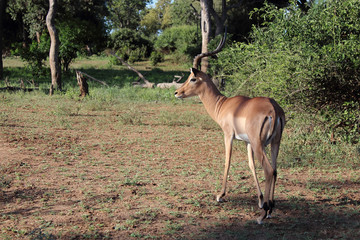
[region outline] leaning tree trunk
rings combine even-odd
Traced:
[[[115,54],[116,53],[110,53],[114,56],[119,60],[131,70],[135,72],[139,77],[141,79],[145,82],[144,84],[140,84],[140,79],[138,82],[134,82],[133,84],[135,87],[138,86],[148,88],[152,88],[154,87],[154,83],[149,82],[139,71],[132,67],[125,61],[120,57]]]
[[[46,23],[49,33],[51,41],[51,44],[49,54],[49,61],[51,73],[51,80],[52,82],[50,90],[50,95],[52,95],[55,89],[60,90],[62,89],[61,78],[61,70],[59,60],[59,40],[58,33],[55,27],[54,22],[56,11],[57,4],[57,0],[49,0],[49,9],[48,13],[46,17]]]
[[[210,37],[211,22],[210,19],[210,9],[212,8],[213,2],[212,0],[200,0],[201,10],[201,22],[202,42],[202,48],[201,52],[203,53],[208,52],[208,45]],[[202,71],[206,73],[208,68],[208,57],[203,57],[201,63],[201,71]]]

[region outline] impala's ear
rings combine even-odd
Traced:
[[[192,68],[190,69],[191,71],[194,75],[195,77],[199,72],[199,70],[195,68]]]

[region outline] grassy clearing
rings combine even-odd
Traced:
[[[360,192],[359,146],[338,143],[333,145],[321,132],[321,126],[311,126],[308,116],[292,114],[293,118],[288,121],[279,158],[279,178],[276,191],[276,209],[272,218],[259,227],[254,220],[258,213],[256,191],[248,166],[244,143],[235,142],[233,160],[226,203],[218,204],[215,200],[215,195],[220,188],[224,154],[222,133],[207,115],[204,108],[197,99],[186,101],[176,101],[173,97],[173,90],[139,89],[128,86],[137,77],[120,67],[114,70],[105,64],[97,70],[90,61],[85,63],[78,62],[79,68],[116,86],[107,88],[91,83],[89,98],[78,99],[78,90],[73,83],[67,82],[66,92],[49,98],[44,91],[29,93],[0,93],[0,239],[213,239],[355,239],[360,237]],[[164,79],[163,74],[173,74],[168,68],[158,74]],[[259,176],[263,183],[263,175],[258,165]],[[117,83],[123,79],[127,79],[123,85]],[[13,68],[6,71],[19,71]],[[92,65],[87,69],[83,65]]]

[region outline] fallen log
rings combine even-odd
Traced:
[[[157,84],[157,87],[160,88],[164,89],[167,88],[175,87],[176,89],[180,87],[182,84],[183,83],[178,83],[175,81],[174,81],[170,83],[161,83]]]
[[[134,82],[131,84],[135,87],[150,88],[154,88],[154,83],[149,83],[151,82],[147,83]]]
[[[169,88],[173,87],[177,89],[178,88],[183,84],[181,83],[179,83],[184,76],[184,74],[182,74],[182,76],[175,75],[173,81],[169,83],[161,83],[157,84],[157,87],[160,88],[164,89],[165,88]]]

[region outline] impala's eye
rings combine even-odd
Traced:
[[[195,78],[193,78],[189,80],[192,82],[196,82],[197,79]]]

